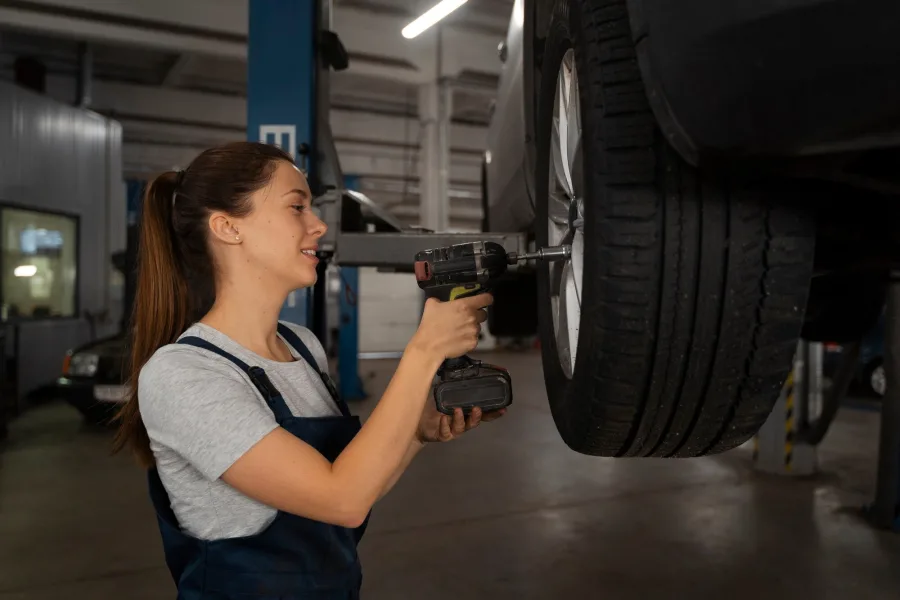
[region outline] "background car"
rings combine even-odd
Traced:
[[[789,371],[798,339],[843,342],[861,337],[877,319],[884,302],[888,268],[897,255],[892,238],[900,159],[900,88],[894,84],[900,63],[900,40],[890,24],[900,20],[900,4],[877,1],[742,3],[690,0],[676,3],[659,0],[517,0],[499,56],[504,61],[483,164],[484,227],[493,231],[526,231],[535,246],[572,244],[571,262],[538,266],[499,287],[492,313],[509,316],[503,323],[490,323],[495,336],[540,332],[546,387],[555,423],[568,446],[595,455],[689,457],[726,451],[749,440],[768,417]],[[530,292],[538,299],[533,310],[518,300]]]
[[[115,336],[97,340],[67,352],[60,377],[55,382],[55,394],[80,411],[88,422],[98,425],[107,425],[125,399],[124,370],[126,351],[126,337],[121,334]]]
[[[884,356],[884,319],[882,318],[872,330],[861,340],[854,385],[861,392],[881,397],[885,394],[886,384],[885,373],[883,364]],[[834,374],[839,365],[844,352],[843,344],[831,343],[826,343],[824,347],[823,360],[823,373],[827,376]]]

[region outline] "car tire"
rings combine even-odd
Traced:
[[[631,36],[626,0],[567,0],[556,4],[545,43],[538,100],[535,234],[538,246],[572,243],[572,261],[539,265],[538,276],[539,325],[546,386],[554,422],[565,443],[576,452],[602,456],[692,457],[724,452],[752,438],[769,415],[790,369],[802,323],[814,258],[814,224],[806,210],[787,203],[796,196],[785,183],[726,185],[691,168],[665,143],[649,107]],[[579,85],[566,122],[580,122],[581,145],[553,144],[552,131],[574,131],[554,120],[555,98],[565,102],[566,65],[573,65]],[[569,203],[565,218],[558,199],[568,184],[580,202]],[[579,305],[578,319],[565,319],[573,297]],[[556,163],[567,164],[570,177],[551,173]],[[584,190],[574,189],[579,176]]]
[[[110,428],[114,426],[117,413],[119,409],[117,405],[105,403],[95,403],[93,404],[79,406],[78,409],[87,425],[94,427],[105,428]]]

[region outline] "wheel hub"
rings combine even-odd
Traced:
[[[548,239],[551,246],[570,244],[572,248],[571,260],[550,265],[550,276],[554,334],[561,367],[568,379],[573,376],[580,327],[584,244],[584,216],[582,152],[582,131],[580,114],[579,87],[574,51],[570,48],[563,57],[558,73],[551,130],[551,153],[548,198]]]

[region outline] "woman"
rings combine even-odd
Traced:
[[[491,298],[487,295],[445,303],[430,301],[386,391],[363,427],[332,390],[324,350],[309,330],[277,319],[289,292],[316,283],[316,244],[327,229],[310,208],[310,187],[289,156],[274,146],[235,142],[200,154],[184,172],[163,174],[151,184],[144,201],[131,356],[131,396],[123,411],[116,449],[130,446],[147,469],[167,562],[182,598],[357,598],[362,578],[356,550],[373,504],[390,489],[426,442],[450,440],[496,415],[442,416],[427,399],[440,362],[473,350]]]

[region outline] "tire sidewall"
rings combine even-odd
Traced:
[[[534,228],[535,239],[538,247],[547,246],[549,242],[548,219],[548,193],[551,174],[551,135],[553,111],[559,68],[566,51],[576,48],[576,67],[580,75],[584,72],[577,49],[576,8],[574,1],[560,0],[555,5],[542,60],[542,71],[539,86],[536,128],[535,199],[536,218]],[[579,368],[586,351],[587,331],[580,327],[575,369],[571,381],[561,367],[554,331],[554,318],[550,299],[551,295],[550,264],[539,264],[537,271],[538,299],[538,318],[544,376],[551,412],[562,437],[566,443],[577,438],[576,428],[587,426],[586,420],[579,418],[583,411],[569,403],[577,403],[583,394],[578,392]],[[588,274],[593,272],[588,260],[590,254],[588,230],[585,234],[585,256],[582,292],[582,305],[589,301]],[[590,223],[588,199],[591,193],[585,188],[585,224]],[[582,133],[586,129],[585,110],[580,111]],[[579,86],[581,107],[585,106],[583,86]],[[588,151],[582,147],[582,156],[588,156]],[[586,139],[582,135],[582,145]]]

